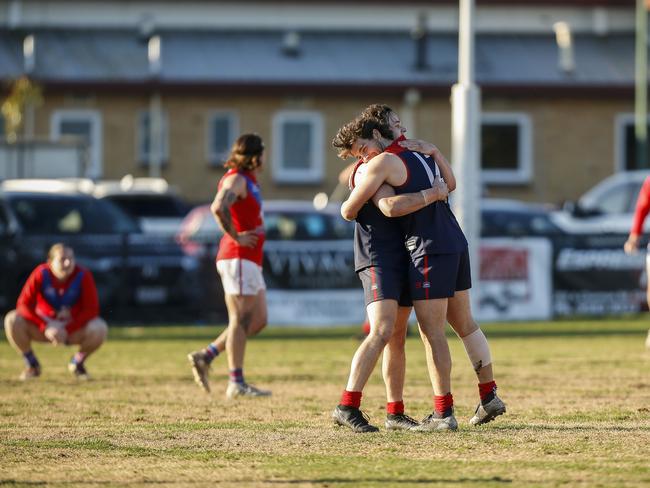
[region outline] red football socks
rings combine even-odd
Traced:
[[[478,384],[479,392],[479,393],[481,400],[485,400],[487,396],[494,392],[497,386],[495,381],[490,381],[490,382]]]
[[[451,393],[447,393],[446,395],[440,396],[434,395],[434,407],[436,412],[444,416],[444,414],[448,412],[452,409],[453,405],[453,397]]]
[[[359,408],[361,402],[362,392],[356,392],[344,390],[342,394],[340,404],[346,406],[355,408]]]
[[[399,401],[395,402],[387,402],[387,406],[386,409],[388,414],[394,415],[403,414],[404,412],[404,405],[403,401]]]

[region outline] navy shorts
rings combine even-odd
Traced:
[[[458,254],[444,254],[426,255],[412,260],[409,271],[409,281],[410,293],[412,300],[420,300],[446,298],[453,297],[456,291],[471,289],[471,274],[468,249],[463,252]]]
[[[365,303],[367,305],[372,302],[389,299],[397,300],[399,305],[403,307],[408,307],[412,306],[407,279],[407,270],[403,267],[382,267],[372,266],[359,271],[357,273],[362,283],[364,291]]]

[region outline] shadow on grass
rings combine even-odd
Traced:
[[[265,480],[257,483],[270,484],[296,484],[319,483],[336,485],[337,484],[355,485],[361,483],[372,483],[393,485],[396,484],[442,484],[475,483],[479,484],[492,483],[512,483],[512,479],[506,479],[499,477],[494,477],[490,478],[469,478],[447,479],[440,478],[438,479],[405,479],[383,478],[363,478],[347,479],[333,478],[311,479],[279,480]],[[238,481],[237,483],[249,483],[252,481]]]
[[[512,483],[511,479],[496,477],[489,478],[425,479],[366,478],[345,479],[341,478],[303,479],[269,480],[256,480],[250,479],[225,481],[226,484],[241,484],[248,487],[251,483],[274,485],[308,484],[319,483],[330,485],[340,484],[353,486],[360,483],[395,484],[464,484],[473,483],[477,484],[496,483]],[[30,486],[53,485],[81,485],[85,486],[100,485],[108,485],[112,486],[127,485],[134,483],[145,485],[176,484],[178,481],[166,480],[134,480],[127,482],[96,480],[58,481],[22,481],[10,479],[0,481],[0,486]],[[182,485],[196,484],[204,485],[205,481],[193,481],[183,479]]]

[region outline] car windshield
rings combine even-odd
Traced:
[[[40,195],[14,195],[9,198],[9,204],[13,210],[20,224],[26,233],[37,234],[81,234],[136,233],[140,231],[136,223],[111,203],[84,196]]]
[[[113,202],[129,214],[135,217],[182,217],[186,215],[188,208],[186,204],[178,198],[171,195],[111,195],[103,198]]]
[[[266,240],[329,240],[350,239],[353,235],[353,225],[336,216],[325,213],[287,212],[272,211],[265,213]]]
[[[595,210],[603,214],[610,214],[633,213],[642,183],[642,181],[628,181],[617,185],[609,187],[604,191],[597,191],[591,192],[583,196],[580,201],[580,205],[584,208],[590,210]]]
[[[556,225],[552,223],[547,214],[532,211],[528,212],[520,212],[504,210],[486,210],[484,209],[482,213],[481,233],[483,237],[505,236],[511,236],[515,237],[519,236],[528,235],[533,236],[538,235],[542,236],[554,234],[558,232]]]

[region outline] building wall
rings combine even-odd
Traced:
[[[392,97],[348,97],[335,95],[307,97],[296,97],[277,95],[232,97],[225,94],[221,96],[163,95],[163,105],[169,121],[170,155],[168,164],[163,170],[163,176],[192,201],[209,201],[213,196],[217,182],[225,170],[209,165],[207,157],[207,119],[212,111],[227,109],[238,112],[240,132],[258,132],[266,142],[266,167],[260,179],[265,197],[272,199],[285,198],[310,199],[319,191],[330,193],[337,185],[339,172],[349,163],[338,159],[330,143],[338,128],[371,103],[386,103],[397,110],[409,130],[406,135],[434,142],[451,161],[451,109],[448,97],[424,96],[410,113],[401,93]],[[529,183],[516,185],[488,185],[488,196],[556,203],[569,199],[574,199],[603,178],[615,172],[615,119],[618,114],[633,111],[632,101],[624,99],[483,97],[483,110],[487,112],[512,112],[529,114],[532,126],[533,177]],[[126,174],[145,177],[149,171],[140,164],[136,155],[138,113],[148,107],[149,99],[146,95],[104,95],[76,96],[46,93],[45,102],[36,112],[36,135],[50,137],[50,117],[55,109],[92,109],[102,113],[103,135],[103,177],[109,179],[120,178]],[[277,111],[301,109],[320,112],[324,122],[325,177],[320,184],[287,185],[274,182],[271,174],[272,136],[272,118]]]
[[[615,172],[615,122],[617,114],[633,112],[633,101],[621,99],[563,98],[536,98],[534,99],[489,99],[483,101],[483,111],[507,111],[528,113],[531,117],[533,140],[533,178],[530,184],[517,186],[493,185],[487,188],[489,196],[514,198],[531,201],[557,203],[567,200],[574,200],[599,181]]]

